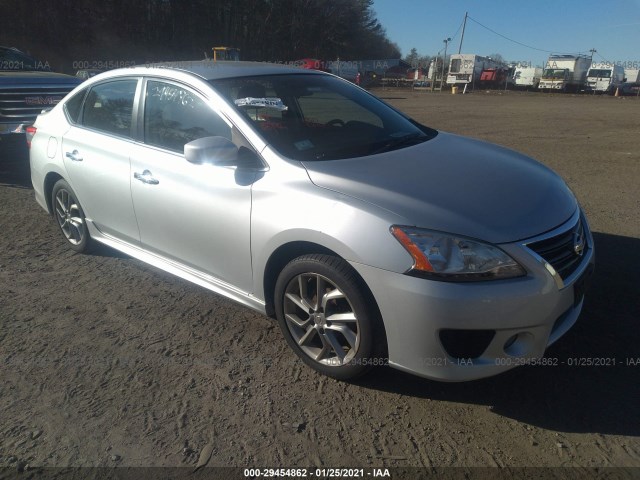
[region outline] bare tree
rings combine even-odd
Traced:
[[[25,0],[0,0],[3,43],[20,48],[43,60],[54,59],[57,64],[52,67],[69,71],[81,60],[90,62],[114,61],[177,60],[200,58],[214,46],[222,45],[240,47],[243,60],[287,61],[308,57],[324,59],[400,58],[399,48],[388,39],[372,8],[373,0],[103,0],[62,0],[46,2],[34,9]]]

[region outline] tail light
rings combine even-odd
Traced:
[[[26,136],[26,140],[28,148],[30,148],[32,140],[37,130],[37,128],[33,126],[29,126],[25,128]]]

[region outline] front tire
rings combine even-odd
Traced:
[[[53,215],[60,230],[68,245],[77,252],[87,252],[91,246],[91,238],[88,230],[84,213],[75,193],[67,182],[61,179],[53,186],[51,201]]]
[[[379,318],[375,304],[369,297],[361,279],[349,264],[341,258],[328,255],[313,254],[299,257],[287,264],[278,277],[275,289],[275,305],[278,322],[288,344],[305,363],[322,374],[341,380],[352,379],[365,373],[371,366],[384,363],[384,358],[374,358],[378,350],[373,342],[385,342],[378,332]]]

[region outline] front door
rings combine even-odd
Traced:
[[[209,136],[223,136],[238,142],[237,132],[232,135],[232,126],[213,110],[200,95],[184,86],[165,81],[147,80],[145,90],[143,129],[145,144],[137,144],[132,151],[132,197],[143,247],[171,260],[214,277],[245,292],[251,292],[252,278],[250,240],[251,187],[257,173],[233,167],[216,166],[208,164],[191,164],[183,157],[184,144],[196,139]]]

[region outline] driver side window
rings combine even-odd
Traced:
[[[232,140],[231,129],[226,122],[207,105],[204,100],[193,92],[171,83],[156,81],[148,81],[147,86],[144,111],[144,143],[182,153],[186,143],[203,137],[214,136],[221,136]]]

